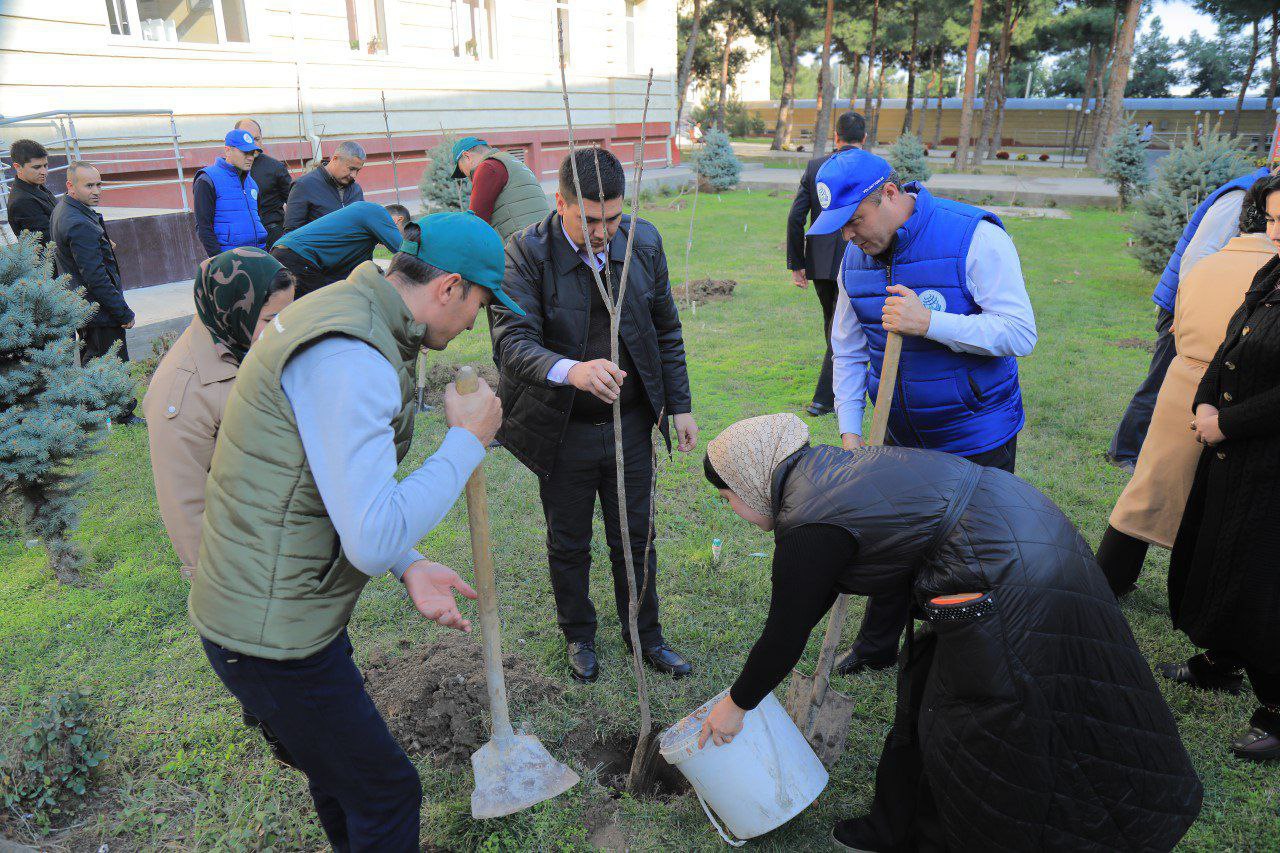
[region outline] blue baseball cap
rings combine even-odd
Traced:
[[[463,153],[477,146],[486,146],[489,144],[485,140],[472,136],[468,136],[460,139],[453,144],[451,153],[452,159],[455,163],[455,169],[452,176],[455,179],[460,179],[464,177],[463,173],[457,165],[457,162]]]
[[[816,191],[822,211],[806,233],[811,236],[829,234],[838,230],[849,221],[859,204],[887,181],[892,171],[890,164],[883,158],[861,149],[852,149],[833,155],[818,171],[816,178]]]
[[[501,238],[491,226],[471,212],[436,213],[419,218],[416,222],[420,229],[419,240],[404,240],[399,249],[445,272],[458,274],[466,280],[490,290],[496,300],[521,317],[526,313],[502,288],[505,270],[505,255]]]
[[[228,147],[233,147],[243,152],[262,151],[261,146],[257,143],[249,132],[240,129],[236,129],[227,133],[223,144]]]

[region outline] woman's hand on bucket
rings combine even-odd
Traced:
[[[709,739],[719,746],[729,742],[743,729],[743,721],[746,711],[738,707],[727,694],[710,711],[703,723],[699,739],[699,749],[703,748]]]

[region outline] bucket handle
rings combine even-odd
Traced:
[[[695,787],[694,791],[704,812],[713,826],[724,842],[733,847],[740,847],[748,843],[744,840],[737,840],[730,837],[721,826],[718,822],[699,791]]]

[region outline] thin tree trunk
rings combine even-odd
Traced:
[[[1256,19],[1252,21],[1252,34],[1249,63],[1242,81],[1233,120],[1231,133],[1232,137],[1238,136],[1245,97],[1255,69],[1259,51],[1260,34],[1259,30],[1260,20]]]
[[[884,81],[887,68],[887,57],[881,57],[876,88],[876,101],[870,123],[866,146],[869,151],[878,143],[878,125],[882,108]]]
[[[789,24],[785,32],[781,23],[775,20],[774,27],[774,39],[779,55],[783,79],[778,115],[770,150],[781,150],[790,145],[795,84],[797,74],[798,52],[798,35],[794,23]]]
[[[1108,83],[1107,100],[1098,121],[1094,143],[1090,150],[1088,166],[1095,169],[1101,165],[1102,155],[1106,142],[1117,129],[1123,108],[1124,92],[1127,84],[1141,4],[1141,0],[1127,0],[1124,23],[1117,44],[1117,48]]]
[[[936,94],[937,100],[935,115],[935,127],[933,143],[933,148],[938,148],[942,142],[943,101],[946,86],[945,67],[945,56],[939,55],[935,60],[937,75],[937,90]]]
[[[685,105],[688,86],[691,74],[696,45],[700,31],[702,7],[702,0],[694,0],[690,31],[679,70],[677,88],[677,108],[676,121],[678,129],[683,118],[683,112]]]
[[[1111,81],[1114,75],[1124,16],[1124,10],[1117,6],[1113,26],[1113,31],[1106,59],[1101,66],[1095,107],[1089,125],[1089,130],[1092,134],[1086,162],[1090,168],[1097,168],[1101,161],[1101,157],[1106,144],[1106,137],[1104,116],[1109,109],[1108,100],[1112,88]]]
[[[1278,53],[1280,53],[1280,9],[1272,12],[1271,18],[1270,49],[1270,79],[1267,96],[1266,109],[1270,113],[1274,108],[1274,102],[1280,87],[1280,63],[1278,63]]]
[[[978,146],[974,154],[974,166],[980,165],[989,156],[993,154],[993,143],[998,144],[994,139],[997,112],[1004,94],[1004,85],[1007,72],[1014,20],[1013,8],[1015,0],[1004,0],[1004,15],[995,64],[988,67],[988,84],[984,98],[981,133]]]
[[[911,42],[908,60],[908,73],[905,114],[901,133],[911,132],[914,112],[914,96],[918,42],[919,7],[918,3],[913,3],[912,18]]]
[[[733,41],[735,37],[735,29],[733,25],[726,25],[724,36],[725,42],[723,53],[720,80],[720,88],[716,119],[718,128],[722,132],[726,132],[726,122],[729,76],[729,67]]]
[[[871,117],[873,88],[875,80],[873,71],[876,54],[876,45],[880,0],[874,0],[873,14],[867,55],[868,59],[867,80],[864,108],[864,115],[869,121]]]
[[[850,110],[854,107],[860,83],[862,60],[862,56],[855,55],[853,58],[853,73],[850,99]]]
[[[1072,137],[1071,146],[1073,150],[1079,145],[1081,136],[1085,123],[1085,111],[1088,107],[1088,103],[1098,82],[1098,45],[1092,43],[1089,49],[1087,70],[1081,100],[1080,107]]]
[[[834,100],[829,92],[831,76],[831,49],[834,7],[834,0],[827,0],[826,9],[824,37],[821,65],[818,78],[817,111],[813,156],[820,157],[825,154],[830,133],[831,107],[830,101]]]
[[[966,52],[964,88],[956,153],[956,168],[963,170],[968,161],[974,106],[977,47],[980,35],[983,0],[973,0],[969,39]]]
[[[1001,83],[993,141],[994,152],[1003,149],[1003,127],[1006,111],[1009,70],[1007,66]]]

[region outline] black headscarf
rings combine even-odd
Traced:
[[[270,284],[283,265],[263,250],[253,247],[241,247],[224,252],[201,263],[195,280],[194,293],[196,313],[215,341],[228,349],[238,363],[242,361],[252,342],[252,336],[263,307],[268,298]]]

